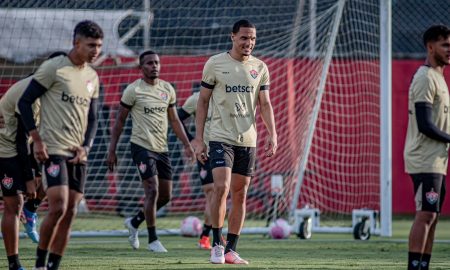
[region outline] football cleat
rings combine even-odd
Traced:
[[[230,264],[242,264],[246,265],[249,264],[248,261],[245,260],[240,257],[238,253],[232,250],[231,250],[224,255],[225,259],[225,263]]]
[[[148,250],[154,252],[168,252],[167,250],[162,244],[159,240],[156,240],[148,244]]]
[[[216,245],[211,249],[211,253],[210,262],[214,264],[224,264],[225,262],[224,251],[224,247],[221,245]]]
[[[200,249],[211,250],[212,248],[211,246],[209,237],[205,236],[202,236],[200,240],[199,238],[198,245],[198,246]]]
[[[37,224],[38,218],[37,213],[30,212],[30,211],[24,208],[23,209],[23,220],[22,220],[25,230],[25,231],[28,236],[32,241],[32,242],[37,243],[39,242],[39,235],[37,231]]]
[[[131,218],[132,217],[125,219],[124,224],[125,228],[127,228],[129,233],[128,240],[130,244],[133,249],[138,249],[140,245],[138,235],[139,230],[138,229],[133,227],[131,223]]]

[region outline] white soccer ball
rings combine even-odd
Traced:
[[[190,216],[188,217],[187,217],[183,220],[180,228],[180,232],[182,236],[192,237],[196,237],[200,235],[202,232],[202,223],[200,219],[194,216]]]
[[[287,221],[283,219],[280,218],[270,224],[269,229],[269,234],[272,239],[284,239],[289,238],[289,237],[291,233],[291,227]]]

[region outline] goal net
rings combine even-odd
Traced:
[[[246,227],[263,228],[275,217],[288,218],[290,210],[308,206],[320,210],[322,219],[325,223],[351,225],[350,215],[353,209],[368,208],[380,211],[380,36],[379,1],[373,0],[274,0],[248,1],[200,1],[165,0],[121,1],[99,0],[70,2],[37,0],[23,5],[10,1],[0,4],[0,46],[0,89],[2,93],[14,82],[36,69],[46,56],[57,50],[68,51],[71,47],[71,32],[78,21],[91,18],[105,29],[104,51],[95,65],[102,84],[101,90],[98,129],[90,155],[85,197],[86,208],[80,214],[74,227],[75,233],[88,235],[92,230],[97,235],[113,233],[124,234],[122,223],[123,217],[135,214],[142,206],[143,192],[136,168],[131,160],[130,145],[131,122],[128,118],[117,148],[118,164],[116,172],[109,172],[105,163],[110,138],[122,92],[127,85],[140,77],[136,59],[138,54],[147,48],[160,54],[162,67],[161,78],[172,83],[176,89],[178,106],[182,105],[188,96],[199,89],[203,66],[208,56],[231,49],[230,33],[233,22],[243,18],[251,20],[257,27],[257,41],[254,55],[267,62],[271,77],[270,93],[277,126],[279,147],[275,158],[266,158],[263,154],[263,144],[267,134],[258,114],[257,118],[259,131],[256,172],[248,192]],[[171,161],[174,171],[172,202],[158,212],[157,228],[175,233],[185,216],[196,216],[202,219],[205,201],[196,167],[186,162],[180,143],[171,130],[168,135]],[[282,179],[282,190],[272,189],[271,182],[275,175]],[[192,135],[195,129],[192,119],[186,122]],[[40,211],[47,210],[44,203]]]

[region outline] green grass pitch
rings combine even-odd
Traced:
[[[99,238],[73,238],[70,242],[60,268],[64,270],[84,270],[88,269],[103,270],[170,269],[406,269],[407,247],[407,239],[412,219],[411,217],[395,218],[393,225],[393,238],[384,238],[373,236],[369,241],[355,241],[350,234],[314,234],[310,240],[301,240],[292,235],[288,240],[272,240],[259,235],[243,235],[240,240],[238,251],[242,257],[250,261],[250,265],[246,266],[224,265],[213,265],[208,262],[210,252],[197,249],[195,245],[197,238],[187,238],[176,236],[163,236],[159,238],[170,252],[166,254],[155,254],[146,250],[146,236],[141,237],[141,248],[133,251],[129,246],[126,237]],[[438,229],[431,264],[431,269],[450,269],[450,219],[441,219]],[[28,239],[20,239],[20,254],[22,263],[27,269],[31,269],[34,263],[35,245]],[[7,265],[6,256],[2,245],[3,255],[0,259],[0,268],[4,269]]]

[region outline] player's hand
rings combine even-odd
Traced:
[[[184,146],[185,155],[190,159],[188,160],[192,163],[195,163],[196,157],[195,152],[191,144],[189,142],[189,144]]]
[[[35,199],[37,197],[36,186],[36,182],[33,178],[33,180],[29,181],[26,182],[26,195],[28,199]]]
[[[106,162],[109,169],[112,173],[114,170],[114,168],[117,164],[117,157],[115,151],[109,151]]]
[[[271,157],[276,154],[277,148],[277,136],[270,136],[266,139],[265,147],[264,148],[265,154],[267,157]]]
[[[194,147],[194,152],[197,159],[201,164],[205,164],[206,160],[207,160],[207,156],[206,151],[207,153],[207,148],[203,140],[200,140],[196,138],[191,142],[193,149]]]
[[[0,114],[0,128],[5,128],[6,124],[5,126],[5,123],[3,115]]]
[[[72,159],[68,160],[69,163],[78,164],[86,164],[87,162],[87,153],[85,148],[81,146],[75,146],[71,148],[70,147],[70,151],[74,153],[75,155]]]
[[[35,159],[40,162],[44,162],[45,161],[49,158],[47,150],[47,147],[45,143],[41,141],[35,141],[33,144],[33,150]]]

